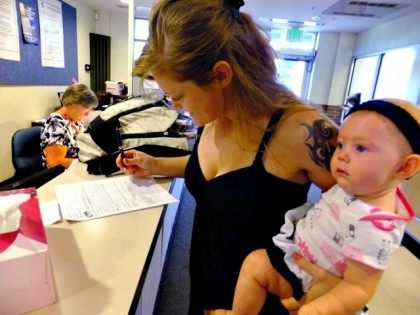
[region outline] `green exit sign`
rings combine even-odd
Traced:
[[[297,28],[289,28],[287,31],[287,40],[291,42],[293,42],[300,41],[302,34],[302,30],[301,30]]]

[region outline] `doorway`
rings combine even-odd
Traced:
[[[95,92],[101,91],[105,91],[105,81],[110,80],[110,57],[111,37],[109,36],[102,35],[90,33],[90,58],[91,68],[90,83],[91,89]]]

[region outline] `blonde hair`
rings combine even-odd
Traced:
[[[192,81],[198,85],[203,86],[208,84],[214,79],[211,70],[216,61],[223,60],[229,63],[233,72],[232,90],[234,95],[233,111],[237,117],[235,121],[243,127],[252,123],[254,119],[271,113],[277,109],[298,105],[303,105],[292,92],[278,82],[276,68],[274,61],[275,54],[269,43],[268,37],[253,21],[249,15],[231,7],[221,0],[162,0],[155,3],[150,16],[148,47],[136,62],[133,75],[144,77],[154,73],[162,73],[178,81]],[[238,128],[245,132],[246,128]]]
[[[68,106],[74,104],[79,104],[87,108],[92,108],[98,106],[98,99],[94,92],[89,89],[86,85],[78,83],[80,84],[74,84],[68,87],[65,91],[61,99],[62,106]]]

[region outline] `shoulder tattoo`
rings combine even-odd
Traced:
[[[335,148],[334,144],[338,133],[337,129],[331,123],[324,119],[316,119],[312,125],[304,124],[300,124],[308,129],[308,135],[305,141],[305,145],[307,146],[311,159],[318,165],[323,167],[328,170],[330,170],[330,160],[334,152]]]

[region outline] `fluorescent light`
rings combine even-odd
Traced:
[[[317,23],[314,21],[304,21],[303,25],[304,24],[306,26],[317,26]]]
[[[149,7],[140,6],[136,6],[135,8],[137,11],[141,11],[150,12],[151,10],[151,8]]]
[[[120,2],[125,3],[123,4],[128,4],[129,0],[120,0]]]
[[[275,23],[278,23],[287,24],[289,21],[285,19],[276,18],[272,18],[271,21]]]

